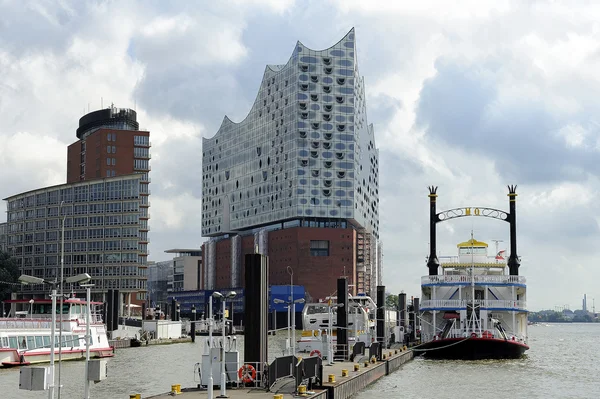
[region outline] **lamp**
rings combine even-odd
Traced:
[[[91,288],[95,284],[84,284],[92,279],[86,274],[78,276],[80,277],[83,276],[80,281],[80,286],[86,288],[86,300],[87,304],[86,317],[86,352],[85,375],[85,384],[84,399],[90,399],[89,365],[90,350],[91,336],[90,326],[91,322]],[[78,277],[77,275],[71,278],[75,278]]]
[[[18,279],[18,281],[25,285],[30,284],[50,284],[52,287],[51,297],[52,301],[51,313],[52,311],[51,322],[51,337],[50,360],[50,371],[49,380],[51,381],[48,387],[48,399],[54,399],[54,386],[55,354],[55,347],[56,343],[55,341],[56,319],[56,298],[57,294],[56,289],[57,282],[55,281],[45,280],[45,279],[27,275],[21,275]]]
[[[220,395],[216,398],[229,398],[226,394],[226,377],[227,379],[225,368],[225,339],[226,321],[225,317],[226,303],[226,299],[232,299],[238,294],[234,291],[230,291],[225,295],[219,292],[212,293],[215,298],[220,298],[222,303],[222,332],[221,355],[221,370],[220,391]],[[212,369],[212,362],[211,364],[211,371]]]

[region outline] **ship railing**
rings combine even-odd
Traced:
[[[10,319],[6,319],[0,320],[0,329],[51,329],[51,320],[47,319],[30,319],[12,318]]]
[[[484,337],[486,338],[505,339],[499,331],[488,326],[488,329],[471,328],[465,329],[451,329],[445,337],[446,338],[465,338],[469,337],[480,338]],[[441,339],[441,335],[439,332],[435,334],[431,333],[422,333],[421,338],[423,342],[427,342],[433,340]],[[520,334],[514,334],[507,330],[506,335],[507,339],[511,340],[514,336],[515,341],[526,342],[526,338]]]
[[[441,265],[445,265],[460,264],[464,263],[464,259],[471,259],[471,255],[464,255],[460,256],[440,256],[438,259]],[[490,264],[490,266],[502,267],[507,265],[506,259],[498,259],[494,256],[490,256],[474,255],[474,259],[486,259],[483,263]],[[475,263],[481,263],[483,262],[475,261]]]
[[[103,324],[102,316],[100,314],[92,313],[90,317],[91,324]],[[79,325],[83,324],[85,325],[87,323],[86,314],[82,313],[77,315],[77,321]]]
[[[477,275],[473,276],[463,275],[434,275],[432,276],[423,276],[421,279],[421,284],[468,284],[473,281],[476,284],[483,284],[487,283],[498,284],[526,284],[526,276],[496,275]]]
[[[467,305],[471,305],[474,304],[483,308],[488,308],[516,310],[526,310],[526,301],[520,300],[475,300],[475,301],[463,299],[464,300],[423,300],[420,305],[421,309],[426,309],[431,308],[443,310],[447,310],[466,309]]]

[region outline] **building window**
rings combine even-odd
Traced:
[[[112,158],[112,166],[115,166],[116,164],[116,159],[114,158]]]
[[[109,165],[110,165],[111,159],[109,158],[106,159],[106,164]]]
[[[313,256],[329,256],[329,241],[321,240],[311,240],[310,243],[310,255]]]
[[[111,145],[107,146],[107,153],[111,153],[111,146],[109,146]]]

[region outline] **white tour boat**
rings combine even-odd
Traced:
[[[13,311],[14,317],[0,318],[0,365],[7,367],[49,362],[51,349],[51,299],[36,299],[32,300],[8,300],[3,303],[19,306],[29,306],[29,311]],[[58,310],[55,333],[55,358],[57,361],[60,348],[62,360],[86,359],[86,314],[89,308],[86,300],[73,298],[64,300],[62,314]],[[114,356],[114,349],[109,345],[105,326],[97,309],[102,302],[91,302],[90,327],[91,336],[90,357],[101,358]]]
[[[472,239],[458,245],[458,257],[439,257],[443,273],[439,275],[422,276],[421,331],[421,340],[423,344],[417,347],[417,352],[423,352],[426,357],[433,358],[462,359],[518,358],[528,349],[527,340],[526,281],[524,276],[509,275],[507,265],[502,251],[491,257],[487,255],[488,244]]]
[[[516,186],[508,186],[509,212],[491,208],[479,207],[458,208],[436,213],[437,187],[429,187],[430,211],[430,253],[426,263],[430,274],[421,278],[422,298],[419,323],[422,343],[414,348],[415,353],[419,353],[426,357],[444,359],[494,359],[519,358],[529,349],[527,331],[526,278],[519,275],[520,259],[517,254],[516,221]],[[438,259],[436,247],[436,223],[464,216],[487,217],[510,223],[510,254],[506,262],[503,250],[498,252],[498,241],[495,256],[488,257],[488,244],[474,240],[472,232],[470,241],[458,244],[458,256]],[[442,273],[438,270],[441,265]]]
[[[312,303],[305,304],[302,314],[303,316],[303,330],[300,339],[296,342],[298,352],[307,352],[318,351],[323,354],[327,343],[327,335],[330,324],[332,329],[331,336],[333,344],[337,343],[337,310],[336,303],[337,297],[329,297],[326,302]],[[348,299],[349,304],[348,315],[348,343],[351,347],[356,341],[364,342],[367,348],[376,336],[375,332],[376,326],[375,320],[376,310],[376,305],[372,299],[368,296],[364,295],[353,296],[349,294]]]

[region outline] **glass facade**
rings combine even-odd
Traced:
[[[16,258],[22,273],[53,280],[60,275],[61,254],[64,254],[64,278],[86,272],[92,276],[93,292],[100,292],[110,289],[119,289],[123,291],[146,291],[147,227],[147,208],[142,204],[141,185],[141,175],[137,174],[68,184],[45,188],[13,196],[7,199],[7,250]],[[45,292],[45,286],[23,286],[22,292]],[[64,220],[64,240],[60,231]],[[67,289],[78,290],[77,285]],[[60,250],[64,241],[64,253]]]
[[[379,166],[373,128],[367,121],[364,83],[357,66],[355,33],[352,29],[343,39],[328,49],[315,51],[298,42],[287,65],[267,65],[254,105],[247,116],[240,124],[225,118],[215,137],[203,140],[203,174],[202,235],[213,237],[285,220],[298,219],[345,220],[379,238]]]

